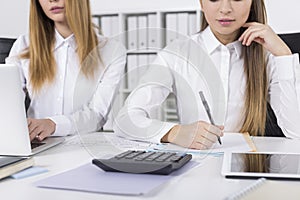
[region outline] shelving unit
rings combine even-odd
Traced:
[[[94,23],[99,26],[104,36],[111,37],[118,40],[124,44],[127,49],[127,62],[125,70],[125,75],[122,81],[116,101],[114,105],[114,112],[122,107],[126,99],[132,90],[137,86],[139,78],[145,73],[146,69],[139,66],[146,66],[152,62],[155,59],[157,52],[163,48],[175,39],[184,36],[193,34],[200,30],[201,18],[201,10],[171,10],[147,12],[137,11],[139,12],[106,13],[94,14],[93,17]],[[171,93],[155,117],[162,120],[176,122],[178,121],[175,96]],[[108,121],[104,127],[104,130],[112,130],[113,112],[111,112]]]

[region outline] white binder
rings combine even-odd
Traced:
[[[147,49],[148,45],[148,25],[147,20],[148,22],[147,16],[143,16],[145,15],[141,16],[138,16],[138,49],[143,50]]]
[[[149,14],[148,17],[148,49],[152,49],[156,50],[158,47],[158,32],[159,32],[157,24],[157,18],[155,14]]]
[[[110,16],[105,16],[101,17],[101,23],[100,28],[102,32],[103,35],[109,37],[112,35],[111,27],[112,25],[112,21]]]
[[[138,80],[138,75],[139,77],[137,66],[138,68],[138,60],[137,55],[128,55],[127,60],[127,89],[131,91],[132,90],[136,87]]]
[[[128,25],[127,34],[127,46],[128,50],[137,50],[138,44],[137,46],[138,40],[137,41],[138,35],[137,28],[138,24],[137,21],[137,17],[135,16],[129,16],[127,19],[127,27]]]
[[[188,27],[189,21],[189,14],[187,13],[180,13],[178,14],[177,15],[177,21],[178,19],[177,27],[178,33],[177,38],[182,39],[183,39],[187,38],[189,26]]]
[[[169,44],[174,41],[177,37],[177,14],[175,13],[170,13],[166,14],[166,44]]]
[[[200,30],[197,30],[197,20],[196,13],[190,13],[189,16],[189,22],[188,26],[189,24],[188,29],[189,29],[188,31],[188,35],[192,35],[196,33],[196,32]]]

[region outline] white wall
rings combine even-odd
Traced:
[[[274,29],[276,33],[300,32],[300,1],[298,0],[265,0],[268,17],[268,22],[270,26]]]
[[[29,5],[30,0],[10,0],[8,1],[1,1],[0,12],[0,37],[16,37],[27,32],[28,30]]]
[[[92,8],[93,13],[124,12],[140,10],[144,11],[163,10],[190,9],[199,7],[199,0],[91,0]],[[293,32],[300,31],[300,14],[299,10],[300,6],[300,0],[264,0],[266,1],[269,23],[277,33]],[[1,2],[0,11],[0,37],[16,37],[28,31],[28,24],[29,0],[10,0]]]
[[[109,11],[121,12],[124,11],[134,11],[138,10],[149,11],[157,10],[174,9],[182,9],[199,8],[199,4],[200,5],[198,0],[90,0],[90,1],[92,5],[92,9],[94,13],[99,13]]]

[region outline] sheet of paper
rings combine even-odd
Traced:
[[[68,171],[42,180],[34,183],[35,186],[45,188],[72,190],[91,192],[124,195],[140,195],[145,194],[169,180],[186,172],[190,169],[198,165],[199,163],[191,161],[180,169],[168,175],[135,174],[112,172],[105,172],[99,168],[90,163]]]
[[[64,144],[66,146],[77,146],[79,145],[87,147],[100,146],[110,146],[112,145],[118,147],[119,149],[126,150],[130,150],[134,149],[136,150],[143,149],[147,149],[153,145],[155,144],[153,144],[148,142],[144,142],[131,140],[117,136],[114,133],[110,132],[94,132],[96,133],[92,133],[77,135],[67,140]]]
[[[195,150],[182,147],[173,144],[167,143],[169,144],[162,144],[155,146],[153,150],[172,151],[176,152],[180,152],[200,154],[209,154],[207,153],[213,154],[217,154],[222,153],[222,154],[227,151],[238,151],[243,152],[256,151],[256,150],[255,146],[250,137],[248,133],[224,133],[224,137],[221,137],[222,143],[221,145],[217,142],[213,145],[211,149],[205,150]]]

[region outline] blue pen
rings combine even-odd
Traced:
[[[202,91],[200,91],[199,94],[201,99],[204,106],[209,119],[211,124],[214,125],[215,125],[214,121],[211,115],[209,106],[206,100]],[[218,135],[217,137],[219,144],[222,144],[221,139]]]

